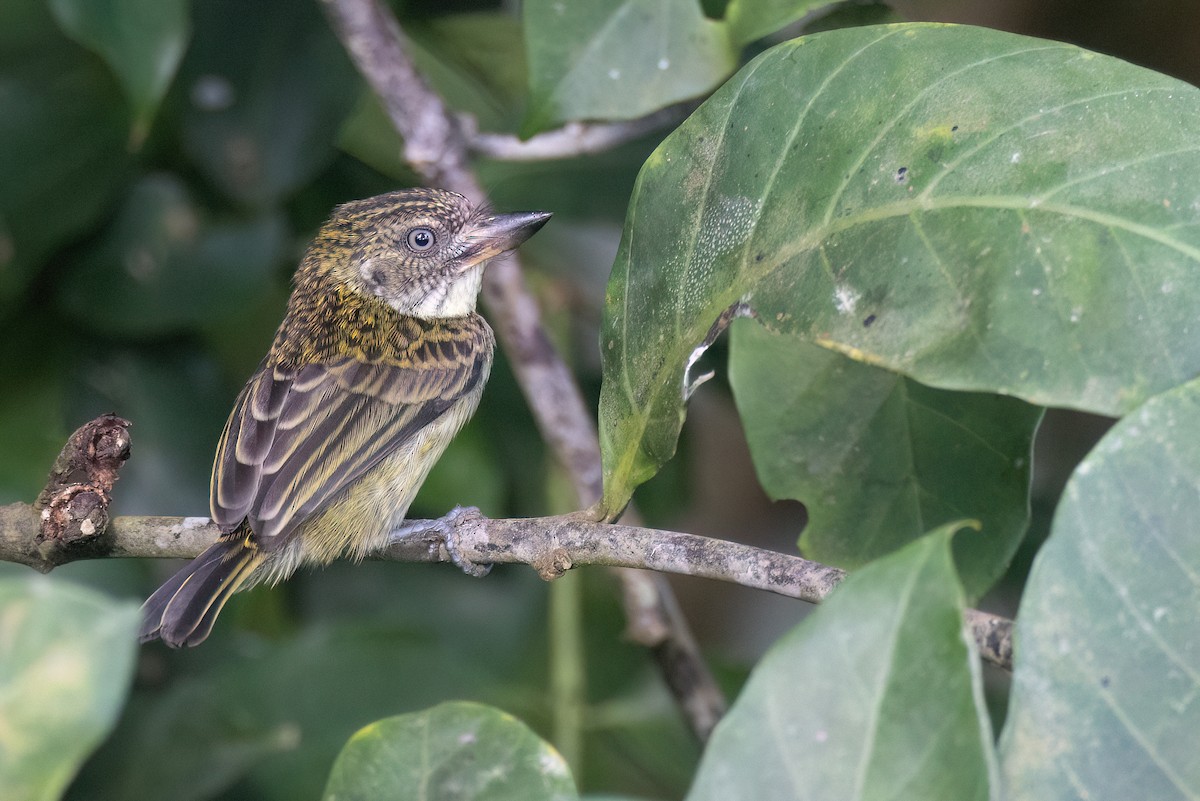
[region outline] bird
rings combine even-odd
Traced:
[[[170,647],[196,646],[207,638],[230,595],[261,583],[277,584],[303,564],[326,564],[344,555],[358,560],[383,546],[403,519],[416,492],[453,437],[475,412],[491,368],[495,339],[487,322],[475,310],[485,265],[492,258],[523,243],[549,220],[550,212],[495,213],[454,192],[415,187],[338,205],[307,248],[296,273],[287,309],[268,352],[237,397],[217,446],[210,487],[210,516],[221,532],[216,541],[154,592],[144,604],[140,641],[160,639]]]

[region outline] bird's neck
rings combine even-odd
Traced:
[[[447,281],[428,291],[420,303],[410,309],[412,314],[423,319],[461,318],[475,312],[477,299],[481,289],[483,270],[483,265],[479,264],[456,276],[453,281]]]
[[[342,284],[323,283],[307,286],[298,284],[289,301],[289,310],[278,332],[269,357],[276,364],[299,365],[331,361],[347,357],[367,362],[402,362],[414,342],[423,339],[436,329],[478,325],[482,320],[473,310],[453,317],[429,317],[401,314],[381,299],[354,291]]]

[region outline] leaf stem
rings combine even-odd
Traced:
[[[582,633],[582,575],[568,575],[563,580],[552,582],[550,589],[550,640],[549,644],[553,741],[577,776],[583,774],[583,732],[587,702],[585,648]]]

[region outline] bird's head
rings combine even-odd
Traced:
[[[378,297],[400,313],[425,318],[458,317],[474,311],[485,263],[491,258],[518,246],[543,226],[552,214],[545,212],[494,213],[484,206],[473,207],[466,197],[444,190],[422,188],[401,190],[339,205],[319,234],[305,260],[305,269],[326,275],[357,292]]]

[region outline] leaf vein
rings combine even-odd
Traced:
[[[937,87],[948,81],[976,68],[997,61],[1038,51],[1061,49],[1061,44],[1028,48],[1000,54],[964,65],[957,69],[928,84],[919,91],[882,126],[876,136],[862,151],[858,160],[848,167],[841,183],[832,195],[822,219],[822,224],[828,225],[833,217],[834,212],[845,191],[870,154],[899,122],[907,112],[915,106]]]
[[[1082,554],[1087,558],[1092,570],[1112,588],[1113,594],[1118,601],[1137,622],[1138,627],[1168,660],[1177,667],[1196,685],[1200,685],[1200,671],[1193,667],[1164,640],[1155,628],[1131,600],[1128,594],[1128,588],[1122,584],[1108,571],[1104,558],[1098,551],[1095,542],[1088,538],[1082,538],[1079,543]],[[1081,511],[1076,511],[1076,518],[1081,526],[1085,523]],[[1135,504],[1130,504],[1146,524],[1143,513]],[[1125,497],[1129,498],[1135,493],[1126,485]]]
[[[994,132],[991,136],[979,142],[942,166],[942,169],[931,178],[929,183],[918,197],[923,200],[928,199],[942,179],[954,171],[958,166],[1008,133],[1048,114],[1054,114],[1079,105],[1085,105],[1101,100],[1132,94],[1166,91],[1172,91],[1167,87],[1156,86],[1143,89],[1126,88],[1102,93],[1084,98],[1080,98],[1048,108],[1043,108]]]
[[[903,613],[909,606],[916,587],[916,581],[920,570],[912,569],[906,579],[905,584],[896,603],[892,608],[892,626],[886,645],[883,650],[887,658],[887,665],[880,671],[878,679],[881,686],[876,687],[864,737],[865,745],[855,775],[853,798],[862,798],[864,794],[864,787],[871,764],[871,759],[878,744],[879,729],[882,705],[889,681],[895,670],[899,637]]]
[[[1110,692],[1100,689],[1096,694],[1122,725],[1130,737],[1169,782],[1179,790],[1182,798],[1194,800],[1200,798],[1191,791],[1186,780],[1177,774],[1173,768],[1163,760],[1145,734],[1132,720]],[[1070,655],[1073,662],[1085,672],[1087,667],[1073,651]]]

